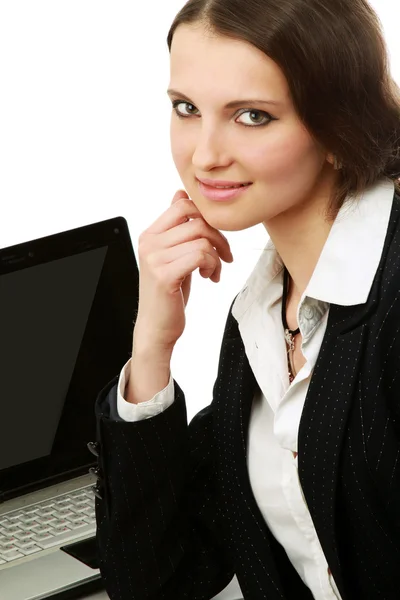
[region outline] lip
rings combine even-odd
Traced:
[[[211,200],[218,201],[228,201],[233,199],[246,192],[252,184],[233,189],[218,189],[215,187],[205,184],[204,184],[202,180],[198,180],[199,189],[203,196]],[[214,181],[214,185],[237,185],[239,184],[234,182],[228,183],[221,183]]]
[[[211,187],[220,186],[231,186],[243,184],[251,182],[246,181],[241,182],[237,181],[215,180],[207,179],[203,179],[197,178],[199,182],[203,183],[203,184]]]

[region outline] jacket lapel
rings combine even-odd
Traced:
[[[298,439],[298,456],[299,476],[305,499],[327,561],[339,590],[344,598],[343,584],[336,541],[335,514],[335,506],[340,456],[349,413],[352,403],[354,389],[359,371],[359,362],[364,350],[365,328],[364,324],[342,335],[336,335],[333,323],[329,324],[325,336],[309,387],[300,423]],[[340,312],[332,309],[332,323]]]
[[[213,396],[215,421],[214,426],[218,460],[217,468],[222,500],[221,510],[230,529],[229,538],[238,556],[249,557],[250,562],[242,571],[242,578],[247,573],[252,575],[249,580],[241,578],[240,583],[243,593],[248,593],[250,598],[258,598],[263,591],[272,600],[283,600],[285,596],[270,545],[270,533],[253,495],[247,467],[247,440],[252,402],[258,385],[250,367],[236,321],[230,312],[229,314],[221,349],[217,379],[214,387]],[[257,580],[262,587],[254,591]],[[249,543],[254,548],[255,552],[249,552]]]

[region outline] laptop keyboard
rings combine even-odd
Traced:
[[[94,535],[96,529],[95,512],[95,500],[92,487],[88,486],[5,514],[0,515],[0,565],[41,551],[87,535]]]

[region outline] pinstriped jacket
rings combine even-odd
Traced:
[[[96,402],[101,498],[96,499],[97,535],[102,575],[111,600],[209,600],[226,586],[236,573],[245,600],[312,600],[312,596],[295,571],[282,548],[272,536],[255,502],[247,470],[247,436],[251,406],[258,385],[250,367],[231,306],[226,322],[212,402],[187,424],[184,393],[175,381],[175,401],[164,413],[137,423],[120,421],[116,413],[118,375],[101,391]],[[394,600],[400,598],[400,198],[396,193],[381,260],[366,304],[346,307],[331,304],[326,332],[308,390],[299,429],[298,460],[300,483],[320,541],[343,600]]]

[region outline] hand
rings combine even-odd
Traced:
[[[185,329],[185,310],[190,294],[192,272],[198,268],[201,276],[219,282],[222,265],[221,259],[228,263],[233,261],[228,241],[219,231],[206,223],[201,214],[185,191],[179,190],[175,195],[169,208],[147,229],[139,236],[139,263],[140,267],[139,288],[139,306],[134,335],[134,339],[144,345],[150,345],[165,349],[172,349]]]

